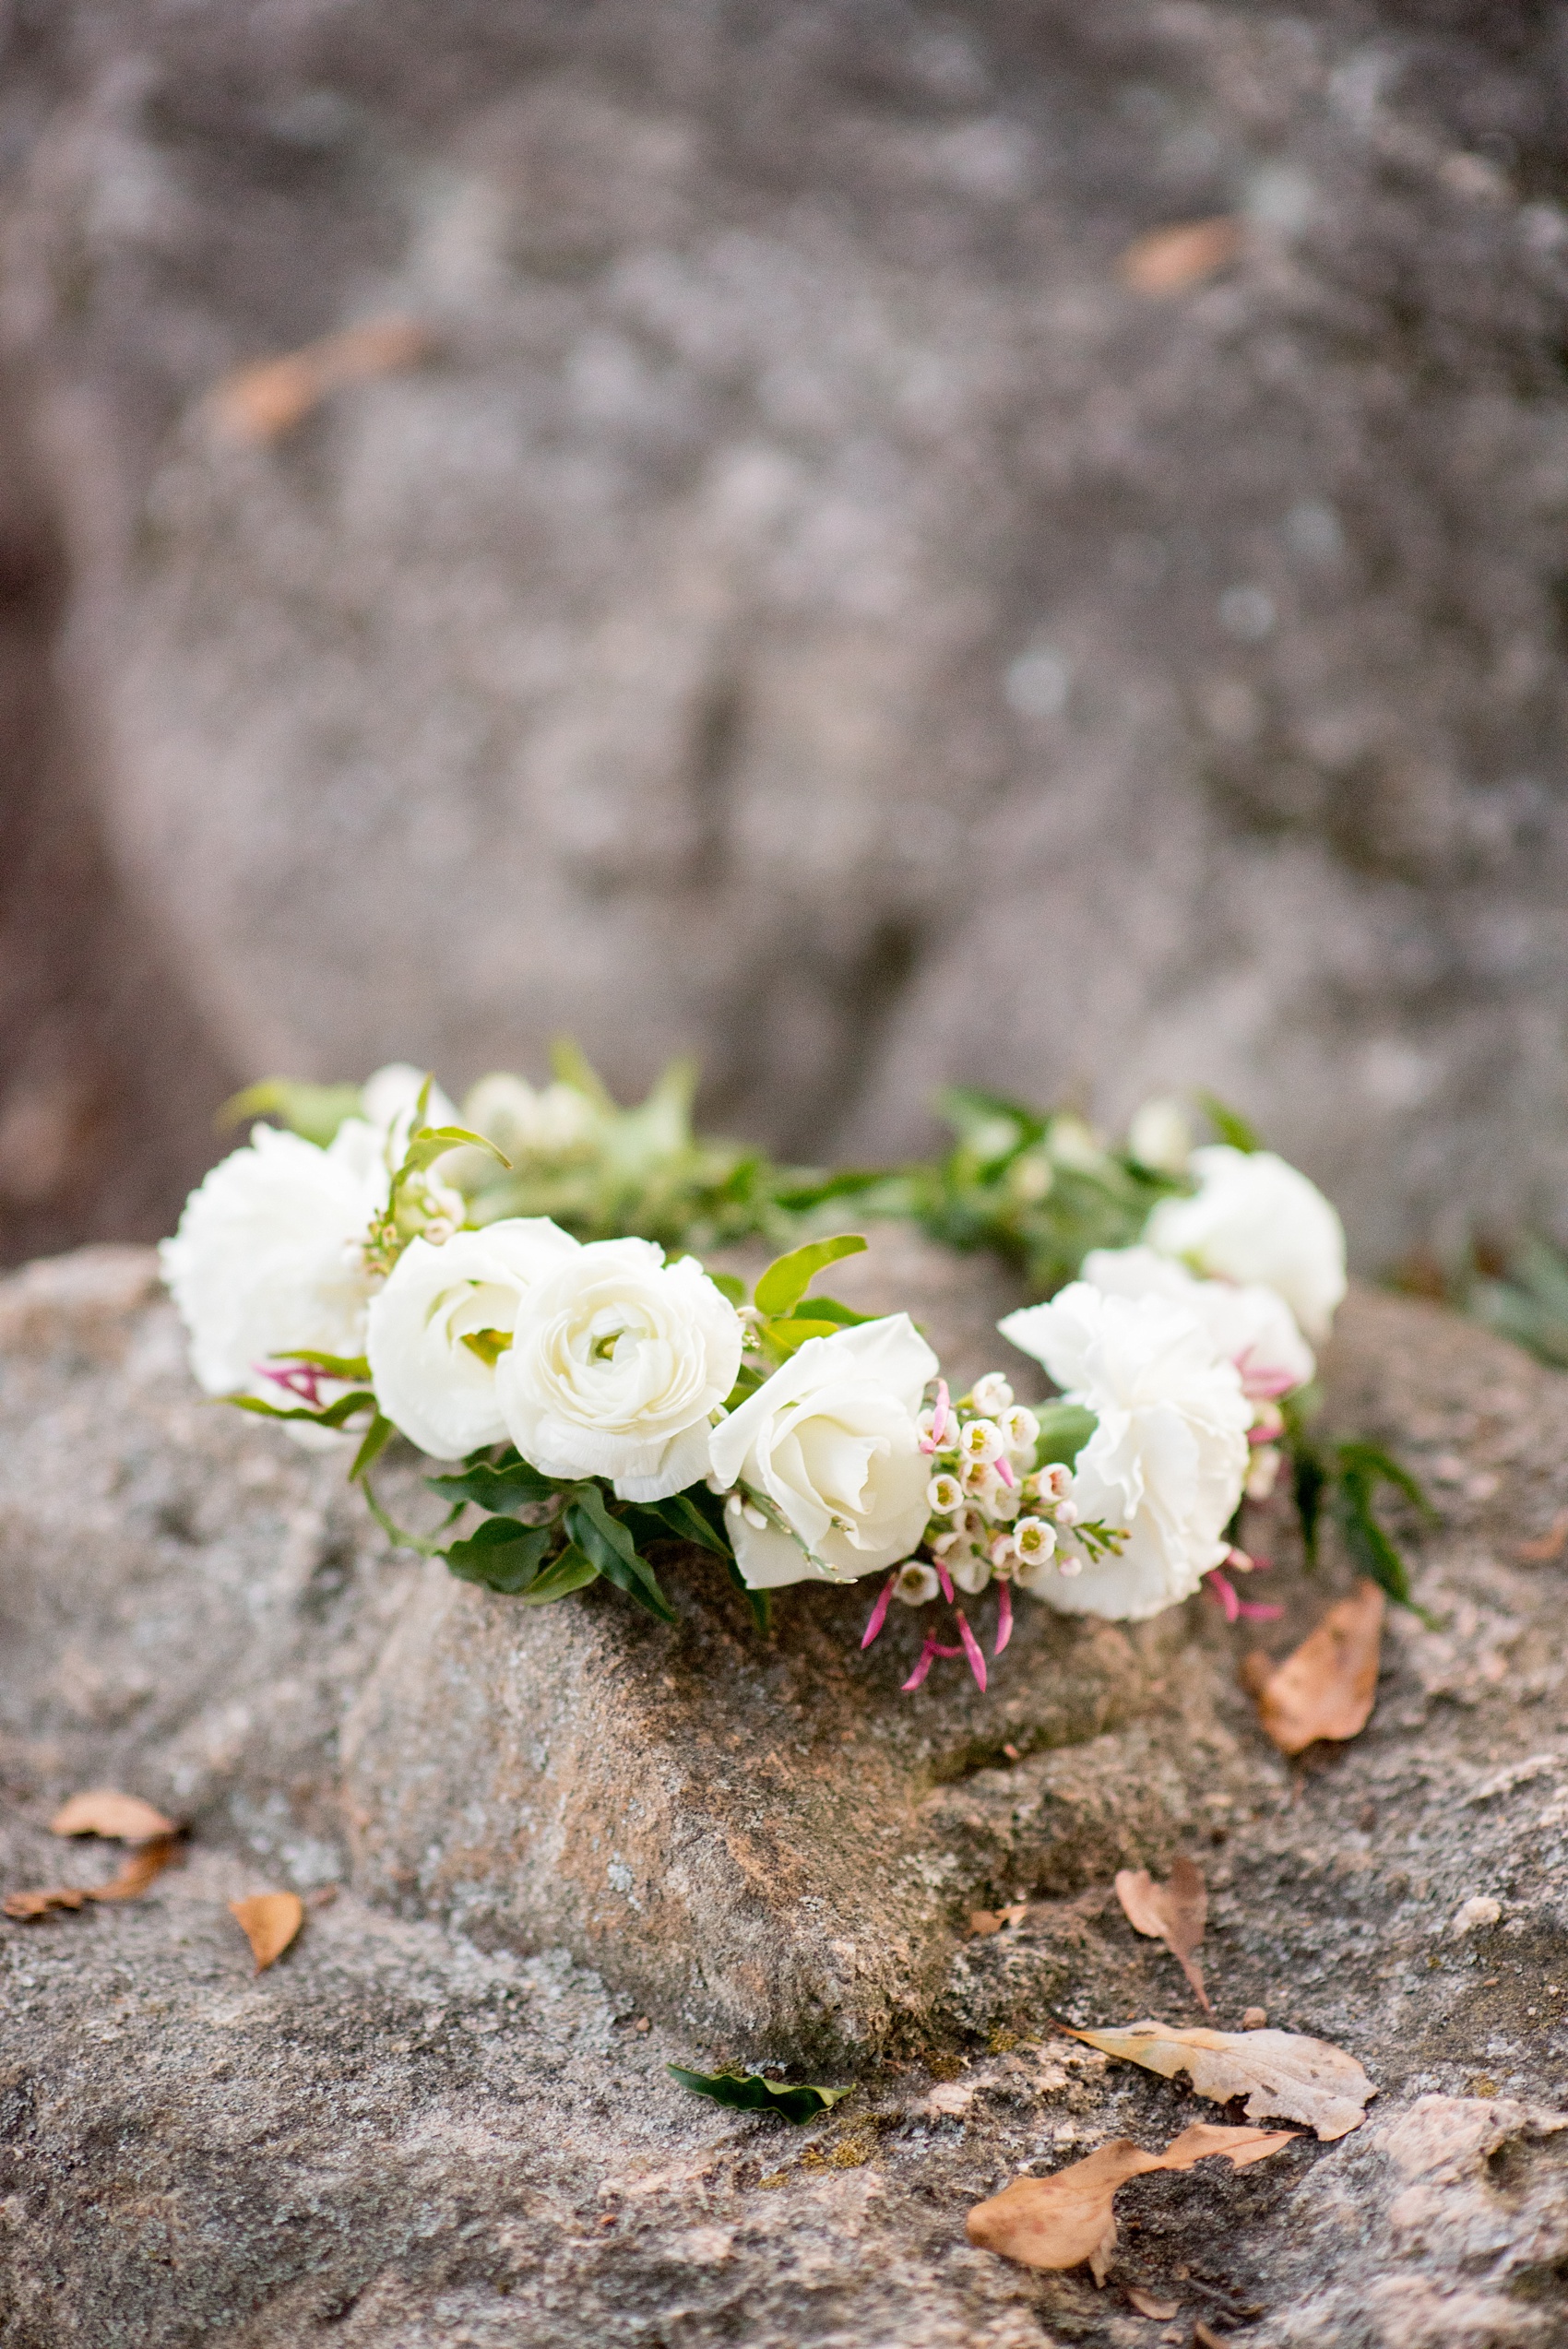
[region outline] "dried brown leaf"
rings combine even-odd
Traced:
[[[1556,1560],[1568,1543],[1568,1511],[1561,1511],[1554,1518],[1550,1526],[1542,1536],[1518,1545],[1515,1555],[1523,1563],[1546,1563]]]
[[[1134,2176],[1156,2170],[1185,2170],[1211,2155],[1225,2154],[1236,2167],[1268,2156],[1294,2139],[1295,2131],[1271,2131],[1214,2124],[1199,2124],[1185,2130],[1160,2155],[1148,2153],[1129,2140],[1118,2140],[1050,2177],[1020,2177],[995,2197],[970,2209],[967,2221],[968,2238],[979,2247],[1041,2270],[1066,2270],[1088,2260],[1097,2283],[1102,2283],[1117,2239],[1112,2201],[1118,2189]]]
[[[1319,1738],[1341,1740],[1354,1737],[1367,1725],[1375,1699],[1386,1597],[1375,1583],[1365,1577],[1351,1596],[1332,1607],[1316,1628],[1282,1663],[1265,1669],[1248,1659],[1247,1683],[1255,1696],[1261,1726],[1281,1752],[1294,1756]]]
[[[1265,2029],[1226,2034],[1203,2027],[1182,2029],[1143,2022],[1104,2031],[1074,2030],[1071,2035],[1103,2052],[1173,2079],[1183,2070],[1190,2073],[1194,2093],[1223,2104],[1245,2095],[1247,2118],[1285,2118],[1311,2126],[1323,2141],[1345,2136],[1365,2119],[1364,2106],[1377,2091],[1355,2058],[1330,2044],[1306,2035]]]
[[[968,1938],[989,1936],[1021,1921],[1027,1913],[1028,1903],[1019,1903],[997,1911],[978,1910],[970,1913],[968,1923]]]
[[[110,1788],[89,1790],[70,1797],[50,1821],[50,1832],[60,1836],[92,1835],[139,1845],[177,1833],[176,1824],[142,1799]]]
[[[1128,289],[1147,295],[1167,295],[1203,282],[1238,257],[1242,243],[1242,223],[1231,216],[1218,216],[1168,226],[1142,235],[1122,253],[1116,271]]]
[[[257,1974],[270,1967],[296,1938],[304,1918],[303,1904],[298,1895],[290,1892],[266,1893],[230,1903],[228,1906],[250,1941]]]
[[[1175,1860],[1168,1884],[1158,1884],[1147,1870],[1119,1870],[1114,1891],[1134,1929],[1146,1937],[1163,1940],[1178,1962],[1204,2011],[1213,2011],[1194,1954],[1203,1940],[1207,1911],[1206,1885],[1201,1870],[1190,1857],[1183,1854]]]
[[[1125,2296],[1136,2313],[1155,2320],[1169,2321],[1176,2317],[1179,2306],[1177,2302],[1160,2298],[1140,2287],[1123,2284]]]
[[[5,1915],[19,1920],[38,1918],[54,1909],[79,1910],[88,1904],[115,1902],[137,1898],[174,1857],[178,1849],[178,1836],[170,1835],[144,1844],[128,1856],[116,1877],[104,1886],[93,1888],[60,1887],[8,1894],[4,1903]]]
[[[429,330],[414,319],[396,315],[365,321],[293,352],[240,368],[223,379],[211,395],[210,407],[220,430],[234,439],[257,444],[271,442],[299,424],[326,396],[339,386],[407,368],[427,356],[433,343]]]

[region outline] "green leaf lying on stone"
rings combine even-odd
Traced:
[[[666,2068],[681,2086],[734,2110],[775,2113],[797,2126],[819,2118],[854,2092],[855,2082],[838,2089],[814,2084],[791,2086],[759,2075],[727,2069],[710,2075],[671,2064]]]
[[[528,1588],[540,1573],[544,1559],[558,1538],[554,1527],[527,1528],[509,1518],[498,1516],[486,1519],[470,1537],[453,1542],[444,1554],[450,1572],[457,1577],[506,1596],[517,1596]]]
[[[430,1488],[453,1501],[472,1501],[489,1511],[503,1514],[552,1501],[562,1489],[558,1481],[546,1477],[511,1450],[497,1462],[481,1459],[469,1461],[460,1474],[425,1478]]]

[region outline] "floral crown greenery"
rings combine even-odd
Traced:
[[[1371,1444],[1317,1442],[1313,1352],[1345,1288],[1343,1232],[1328,1202],[1218,1102],[1202,1104],[1218,1141],[1197,1150],[1179,1104],[1147,1103],[1115,1145],[1071,1109],[1045,1113],[972,1090],[942,1097],[956,1142],[941,1161],[850,1172],[790,1168],[693,1131],[694,1069],[677,1062],[638,1107],[621,1109],[575,1047],[562,1046],[548,1087],[505,1074],[481,1079],[458,1113],[421,1072],[395,1065],[357,1087],[267,1081],[229,1104],[230,1120],[268,1119],[194,1192],[162,1260],[203,1387],[315,1444],[354,1441],[349,1474],[390,1536],[489,1590],[536,1608],[603,1580],[662,1621],[675,1617],[661,1578],[684,1544],[719,1559],[766,1633],[771,1591],[794,1583],[875,1580],[862,1645],[876,1638],[893,1604],[940,1608],[906,1687],[919,1687],[940,1657],[963,1658],[983,1690],[989,1667],[972,1607],[991,1597],[991,1662],[1008,1645],[1016,1592],[1066,1612],[1146,1617],[1206,1586],[1229,1615],[1278,1612],[1239,1596],[1241,1513],[1287,1466],[1311,1557],[1325,1501],[1359,1565],[1408,1604],[1406,1568],[1372,1506],[1382,1486],[1421,1498],[1404,1470]],[[831,1225],[906,1218],[953,1247],[998,1252],[1041,1300],[1005,1317],[1001,1334],[1051,1374],[1059,1398],[1030,1408],[998,1370],[957,1396],[907,1315],[866,1316],[814,1285],[867,1242]],[[426,1481],[448,1512],[430,1536],[399,1528],[376,1499],[371,1471],[398,1433],[443,1465]],[[753,1286],[700,1258],[759,1239],[781,1251]]]

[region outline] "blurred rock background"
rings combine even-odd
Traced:
[[[932,1087],[958,1077],[1119,1118],[1150,1089],[1210,1086],[1336,1192],[1366,1266],[1479,1224],[1567,1226],[1568,35],[1557,8],[1429,0],[1227,6],[1185,0],[607,0],[588,10],[539,0],[292,0],[205,9],[176,0],[12,0],[0,10],[0,333],[7,399],[0,471],[0,1237],[5,1253],[163,1228],[215,1144],[207,1117],[229,1086],[272,1070],[334,1077],[407,1055],[457,1086],[495,1063],[539,1071],[549,1037],[568,1028],[627,1094],[682,1047],[704,1057],[706,1117],[802,1157],[869,1159],[929,1145]],[[370,324],[289,369],[244,372]]]

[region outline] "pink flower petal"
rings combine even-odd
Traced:
[[[944,1560],[938,1558],[935,1561],[935,1569],[944,1596],[949,1604],[953,1603],[955,1595],[954,1588],[949,1572]]]
[[[962,1612],[956,1610],[956,1618],[966,1655],[979,1689],[984,1693],[987,1684],[986,1663],[980,1644]]]
[[[927,1637],[917,1663],[909,1677],[902,1686],[904,1691],[910,1691],[919,1688],[924,1681],[939,1651],[934,1632]]]
[[[951,1410],[949,1390],[946,1381],[939,1378],[933,1409],[932,1433],[939,1446],[944,1441]]]
[[[998,1476],[1009,1489],[1016,1489],[1016,1477],[1005,1456],[1002,1454],[994,1464]]]
[[[998,1584],[998,1613],[996,1633],[992,1653],[993,1658],[1000,1655],[1007,1646],[1013,1631],[1014,1613],[1010,1584],[1004,1581]]]
[[[887,1578],[874,1605],[861,1643],[862,1651],[875,1640],[884,1626],[899,1571],[896,1569]]]
[[[1210,1596],[1220,1604],[1229,1623],[1235,1623],[1241,1613],[1241,1603],[1233,1587],[1221,1571],[1216,1568],[1204,1576],[1205,1585]]]
[[[1241,1618],[1258,1620],[1274,1620],[1282,1617],[1284,1610],[1281,1606],[1270,1603],[1244,1602],[1237,1600],[1237,1612]]]

